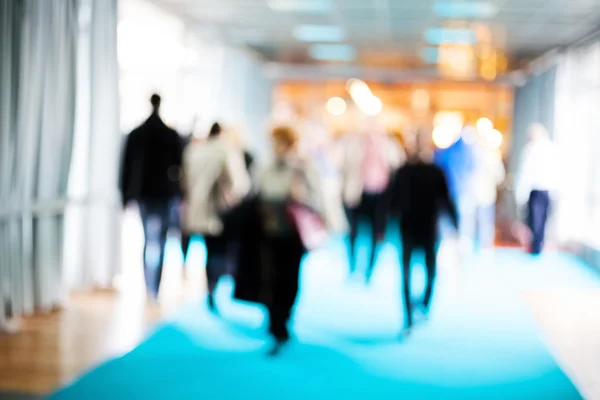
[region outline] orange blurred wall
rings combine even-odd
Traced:
[[[465,123],[474,125],[479,118],[487,116],[504,136],[502,149],[506,151],[510,142],[512,123],[511,119],[513,104],[513,91],[511,87],[488,83],[472,82],[450,82],[396,83],[386,84],[378,82],[367,82],[374,95],[380,98],[383,104],[382,117],[388,129],[402,132],[419,127],[423,129],[431,129],[433,117],[437,111],[458,111],[462,113]],[[297,119],[321,119],[330,130],[340,133],[350,130],[356,125],[356,110],[350,97],[346,90],[346,81],[331,81],[327,82],[282,82],[275,89],[275,107],[286,107],[292,110]],[[327,101],[332,97],[342,97],[348,105],[346,113],[340,116],[333,116],[326,111]],[[428,111],[417,113],[413,109],[413,93],[418,90],[425,91],[429,94],[429,106]]]

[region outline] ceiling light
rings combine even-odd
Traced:
[[[442,18],[455,19],[485,19],[494,17],[496,15],[497,11],[496,7],[492,4],[488,2],[465,2],[459,3],[452,1],[439,1],[434,4],[433,9],[436,15]]]
[[[467,29],[455,29],[433,28],[425,31],[424,37],[427,43],[431,45],[456,44],[468,44],[472,45],[476,44],[476,36],[474,31]]]
[[[327,110],[330,114],[338,116],[343,114],[346,110],[346,103],[342,98],[338,97],[334,97],[330,99],[329,100],[327,104]]]
[[[343,41],[346,37],[345,31],[343,29],[336,26],[324,25],[301,25],[294,30],[294,37],[300,41],[311,42],[338,42]]]
[[[352,46],[348,45],[334,44],[318,44],[312,45],[309,49],[309,53],[312,58],[318,60],[341,61],[351,61],[355,60],[356,56],[356,49]]]
[[[271,9],[278,11],[298,12],[315,13],[326,13],[333,10],[333,0],[269,0],[268,4]]]

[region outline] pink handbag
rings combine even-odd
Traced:
[[[304,206],[297,203],[293,203],[288,206],[288,211],[293,222],[299,234],[301,241],[307,250],[313,250],[325,245],[329,238],[329,233],[322,218],[316,213]]]

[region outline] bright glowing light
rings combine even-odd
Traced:
[[[346,110],[346,103],[342,98],[338,97],[334,97],[330,99],[329,100],[327,104],[327,110],[330,114],[338,116],[339,115],[343,115]]]
[[[434,127],[442,126],[446,127],[457,134],[461,131],[464,123],[462,114],[459,112],[439,111],[434,117]]]
[[[494,129],[490,130],[488,136],[488,141],[490,145],[494,148],[498,148],[502,145],[503,139],[503,135],[498,130]]]
[[[373,95],[369,87],[365,82],[358,79],[352,79],[347,82],[346,88],[355,104],[365,113],[371,116],[378,115],[382,110],[382,103],[380,99]]]
[[[380,99],[375,96],[370,96],[372,97],[367,98],[363,105],[359,104],[358,105],[362,110],[362,111],[371,116],[375,116],[379,114],[382,110],[382,103]]]
[[[348,82],[347,89],[355,102],[358,99],[364,99],[369,98],[373,95],[368,85],[364,81],[356,79],[353,79]]]
[[[445,125],[441,125],[434,128],[432,135],[432,139],[435,146],[441,149],[445,149],[449,147],[457,141],[458,136],[452,128]]]
[[[447,148],[457,141],[460,137],[464,122],[462,114],[459,112],[439,111],[434,117],[434,130],[432,134],[432,138],[435,146],[441,149]]]
[[[476,128],[477,127],[478,134],[486,134],[494,129],[493,127],[493,123],[487,118],[480,118],[477,122]]]

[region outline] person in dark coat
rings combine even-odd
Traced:
[[[423,161],[419,158],[419,145],[418,140],[414,149],[409,154],[409,162],[399,169],[395,179],[392,197],[392,210],[399,216],[402,246],[403,291],[405,316],[405,334],[409,333],[413,325],[413,303],[411,297],[411,281],[410,277],[412,253],[416,250],[423,250],[425,254],[425,260],[427,272],[427,283],[422,304],[422,310],[425,315],[429,312],[436,274],[436,264],[438,233],[438,220],[442,212],[446,212],[450,217],[454,226],[458,229],[458,213],[450,195],[446,178],[444,172],[434,164]]]
[[[173,200],[180,196],[180,184],[179,180],[183,149],[180,137],[174,130],[166,126],[159,115],[161,100],[159,95],[155,94],[151,96],[152,113],[146,121],[130,133],[126,141],[121,171],[120,188],[124,207],[133,202],[137,202],[141,216],[145,235],[144,248],[144,265],[146,286],[150,297],[155,300],[158,296],[162,273],[162,267],[172,204]]]

